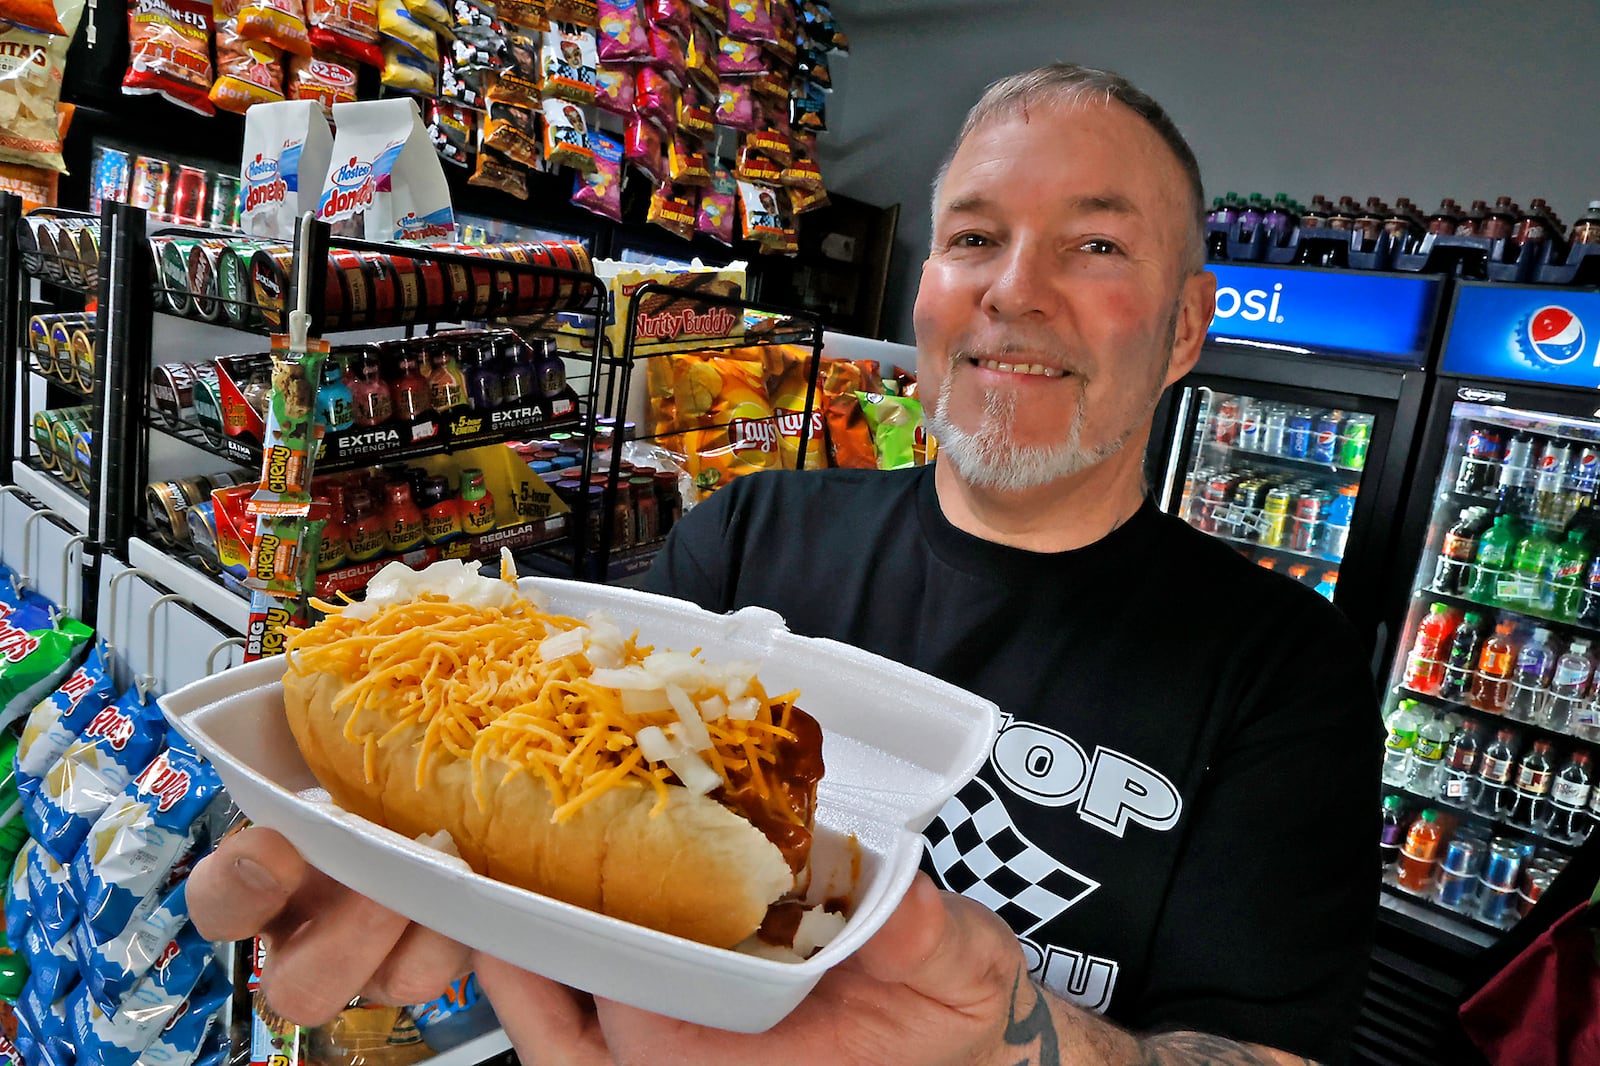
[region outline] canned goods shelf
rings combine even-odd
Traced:
[[[1509,727],[1555,739],[1568,743],[1575,741],[1588,744],[1600,745],[1600,738],[1595,738],[1537,723],[1508,717],[1501,713],[1480,708],[1470,703],[1450,700],[1411,689],[1397,684],[1391,691],[1398,697],[1416,700],[1427,705],[1477,716],[1485,721],[1502,722]]]
[[[1470,910],[1449,906],[1439,901],[1432,892],[1417,893],[1400,885],[1391,871],[1384,874],[1382,886],[1384,892],[1420,905],[1433,912],[1446,915],[1474,929],[1499,934],[1514,927],[1520,916],[1515,908],[1511,909],[1509,919],[1502,923],[1490,922]]]
[[[139,537],[131,537],[129,543],[128,561],[131,566],[148,572],[157,583],[189,600],[195,607],[209,615],[229,630],[240,635],[245,635],[249,621],[249,601],[222,582],[220,578],[204,573],[171,554],[171,550],[158,547]]]
[[[12,480],[25,492],[58,514],[81,533],[89,531],[89,508],[87,495],[67,484],[60,476],[42,469],[36,457],[28,460],[16,460],[13,465]]]
[[[1546,847],[1566,853],[1573,853],[1583,844],[1583,840],[1564,837],[1555,837],[1529,826],[1504,820],[1457,801],[1421,793],[1406,787],[1385,783],[1383,787],[1386,794],[1390,793],[1406,796],[1419,804],[1448,810],[1460,817],[1491,827],[1497,836],[1508,836],[1529,841],[1536,845]]]
[[[89,214],[51,209],[39,209],[29,213],[18,230],[18,250],[23,271],[40,281],[88,296],[96,295],[99,284],[99,256],[100,220]]]
[[[61,389],[73,396],[87,402],[93,399],[92,392],[83,388],[76,380],[69,381],[52,374],[48,374],[31,364],[28,368],[30,374],[43,380],[50,386]]]
[[[1209,531],[1214,536],[1221,540],[1249,549],[1269,552],[1278,555],[1317,562],[1337,565],[1342,562],[1342,557],[1298,551],[1290,548],[1264,545],[1252,540],[1216,531]]]
[[[1309,458],[1299,458],[1278,453],[1244,448],[1211,439],[1203,441],[1203,446],[1221,453],[1230,455],[1242,461],[1253,461],[1257,460],[1284,465],[1293,469],[1312,469],[1333,474],[1347,480],[1358,481],[1364,472],[1364,467],[1351,467],[1335,463],[1320,462]]]

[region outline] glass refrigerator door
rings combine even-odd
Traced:
[[[1384,759],[1387,891],[1415,902],[1481,933],[1499,934],[1525,914],[1591,829],[1592,743],[1599,740],[1593,675],[1600,644],[1600,518],[1593,509],[1600,461],[1600,421],[1504,407],[1457,403],[1452,411],[1446,455],[1384,708],[1390,734]]]
[[[1371,412],[1319,408],[1238,392],[1225,392],[1203,386],[1187,388],[1186,407],[1194,413],[1179,514],[1192,525],[1227,542],[1261,566],[1283,573],[1333,598],[1356,504],[1363,485],[1375,418]]]

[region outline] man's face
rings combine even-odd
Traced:
[[[995,119],[968,136],[951,162],[935,206],[934,233],[915,308],[920,386],[941,451],[969,484],[1011,490],[1037,487],[1081,470],[1146,439],[1151,411],[1163,388],[1192,367],[1210,317],[1214,280],[1207,274],[1188,276],[1185,258],[1193,225],[1184,172],[1168,147],[1142,119],[1121,105],[1060,105],[1040,101],[1014,117]]]

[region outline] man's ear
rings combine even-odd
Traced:
[[[1176,319],[1172,353],[1165,384],[1170,385],[1188,373],[1197,362],[1215,309],[1216,276],[1208,271],[1200,271],[1184,280]]]

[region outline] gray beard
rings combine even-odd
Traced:
[[[1010,493],[1038,488],[1081,472],[1117,454],[1133,429],[1097,447],[1084,447],[1080,442],[1085,417],[1083,384],[1079,381],[1080,398],[1062,441],[1036,445],[1019,445],[1012,440],[1015,420],[1015,395],[993,391],[985,392],[983,421],[977,432],[967,432],[954,425],[948,414],[955,377],[964,370],[957,360],[953,360],[926,421],[930,433],[937,439],[939,459],[951,462],[964,482],[975,488]]]

